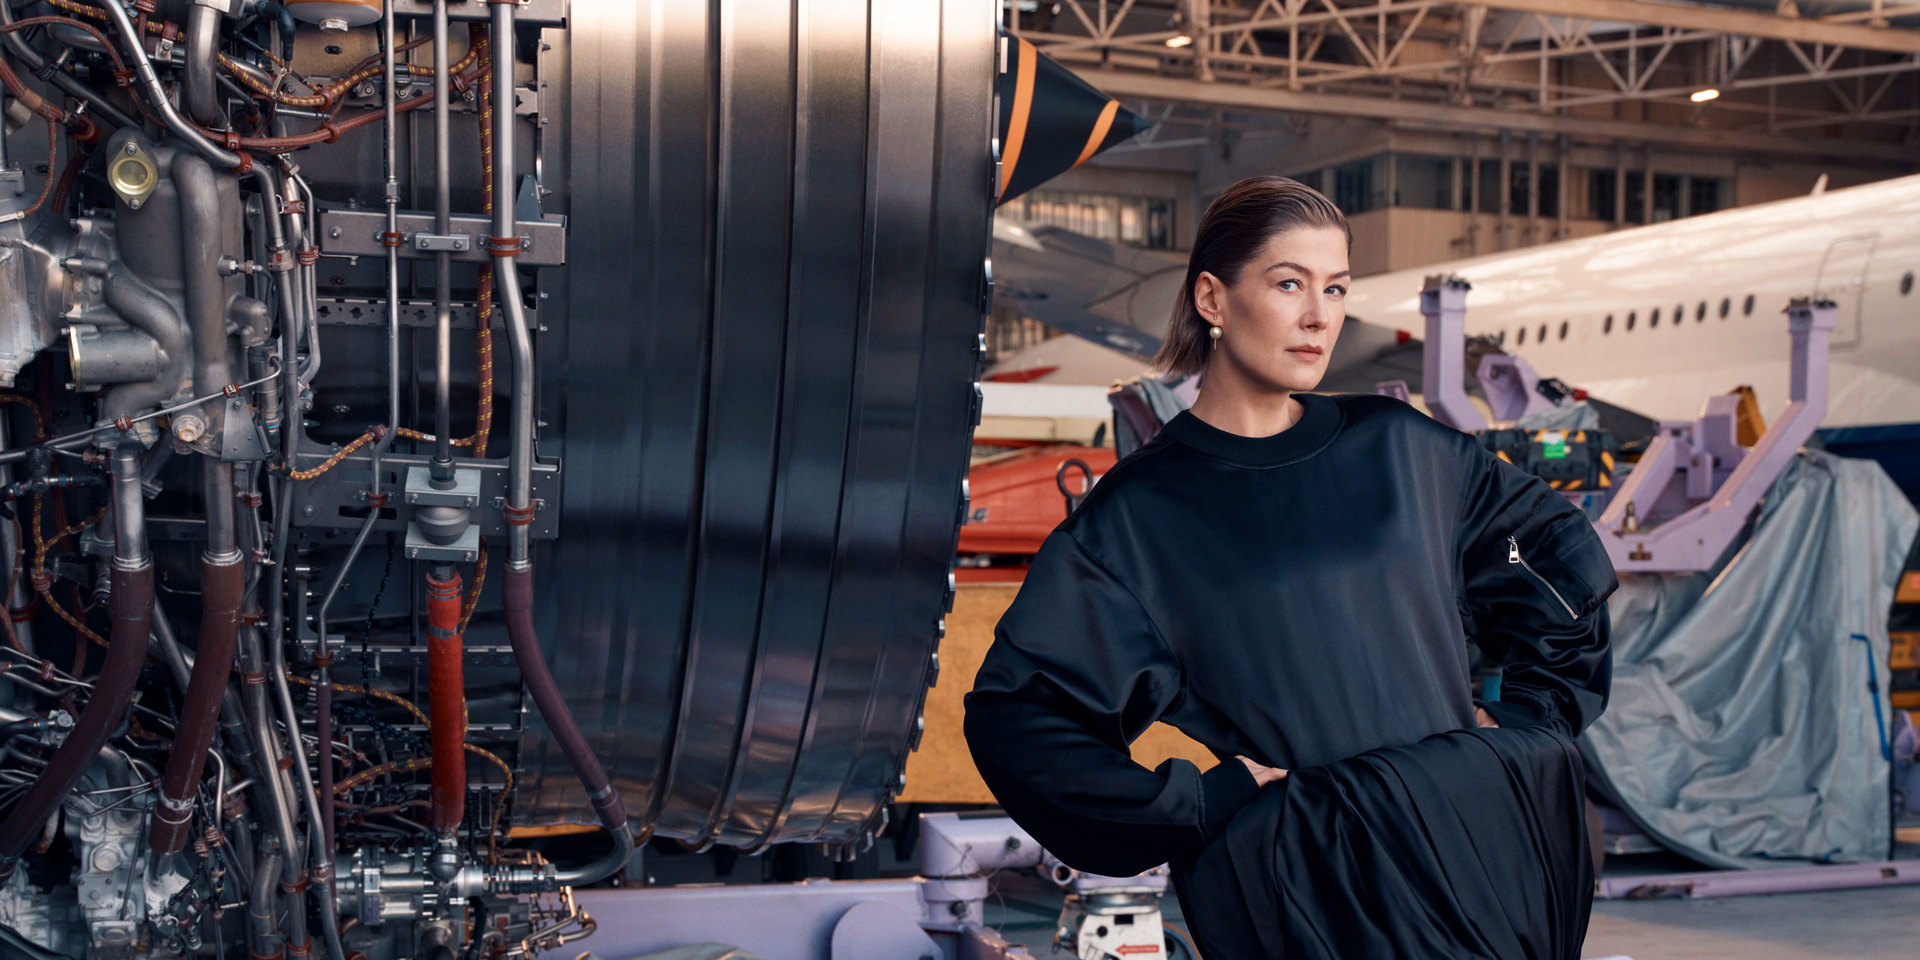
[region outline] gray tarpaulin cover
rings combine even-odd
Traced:
[[[1621,575],[1622,587],[1611,601],[1615,670],[1611,705],[1583,739],[1593,767],[1650,835],[1676,851],[1718,868],[1768,866],[1779,862],[1884,860],[1891,846],[1887,621],[1896,578],[1920,519],[1877,463],[1809,451],[1788,466],[1767,496],[1749,539],[1718,574]]]

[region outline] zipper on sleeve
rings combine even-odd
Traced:
[[[1509,544],[1508,562],[1519,566],[1543,586],[1563,608],[1571,620],[1578,621],[1580,617],[1557,589],[1534,569],[1522,556],[1516,537],[1510,535],[1507,539]]]

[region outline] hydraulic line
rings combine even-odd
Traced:
[[[179,114],[169,99],[145,49],[140,36],[124,8],[118,2],[107,2],[103,8],[133,59],[132,64],[138,83],[145,91],[150,105],[164,125],[209,162],[227,170],[238,172],[251,168],[251,159],[216,145],[197,127]]]
[[[275,895],[275,873],[283,886],[296,888],[305,880],[298,849],[292,788],[274,728],[265,685],[265,660],[258,628],[250,625],[242,630],[239,644],[245,711],[249,721],[262,775],[256,785],[268,816],[269,835],[260,842],[260,864],[255,873],[255,903],[249,910],[256,923],[264,922],[276,945],[283,932],[278,922],[280,897]],[[297,909],[298,897],[288,896],[288,900]]]
[[[509,527],[509,557],[502,581],[509,640],[525,685],[558,744],[578,775],[601,821],[613,839],[614,849],[607,855],[578,869],[561,872],[563,885],[588,884],[623,870],[635,843],[623,803],[576,722],[548,668],[533,621],[533,572],[530,554],[530,528],[534,515],[531,493],[532,482],[534,374],[531,338],[513,258],[519,251],[513,199],[516,168],[513,133],[514,73],[510,42],[514,34],[515,6],[507,2],[493,5],[491,38],[503,45],[492,53],[492,93],[495,106],[492,135],[495,150],[493,236],[489,238],[500,305],[506,314],[513,358],[513,385],[510,424],[509,480],[505,511]]]
[[[453,839],[463,819],[467,780],[465,760],[466,716],[461,637],[458,631],[461,602],[461,578],[450,564],[436,564],[429,574],[427,584],[430,731],[433,765],[431,784],[431,827],[442,842]]]
[[[498,292],[498,302],[506,316],[513,362],[508,490],[505,511],[509,527],[509,569],[530,569],[530,526],[533,520],[532,469],[534,434],[534,374],[531,337],[513,257],[520,252],[513,199],[515,195],[516,157],[514,138],[514,67],[510,46],[492,52],[492,82],[495,111],[492,134],[495,157],[493,176],[494,209],[492,221],[493,235],[488,240]],[[516,8],[503,2],[492,7],[492,37],[510,44]]]
[[[435,255],[435,313],[436,319],[434,409],[435,452],[431,464],[431,478],[436,485],[451,484],[454,476],[451,449],[451,253],[443,246]],[[448,64],[449,60],[447,0],[434,0],[433,13],[434,113],[435,233],[443,238],[451,234],[451,162]]]
[[[0,884],[10,878],[23,851],[39,837],[45,824],[120,723],[129,706],[146,655],[154,589],[152,557],[145,552],[144,511],[139,488],[138,446],[125,443],[115,449],[112,460],[116,545],[111,570],[113,624],[108,652],[88,703],[68,737],[0,826]]]
[[[253,943],[251,949],[254,960],[277,960],[284,957],[283,937],[277,917],[279,900],[275,892],[275,875],[280,872],[287,859],[277,839],[268,836],[260,845],[260,854],[249,899],[248,914],[249,929]]]
[[[508,636],[524,684],[557,743],[583,784],[601,822],[612,837],[616,848],[608,855],[574,871],[562,871],[564,885],[581,885],[603,879],[622,869],[632,854],[634,839],[623,803],[575,720],[547,666],[533,622],[531,565],[520,567],[508,564],[502,576]]]
[[[202,558],[202,615],[196,659],[158,797],[151,816],[150,846],[162,859],[185,848],[205,756],[214,738],[223,695],[231,671],[239,626],[239,611],[245,584],[242,558],[234,539],[232,466],[211,458],[204,458],[208,543]]]
[[[138,127],[138,123],[93,89],[60,69],[46,70],[46,60],[13,30],[8,30],[0,40],[11,54],[22,62],[35,75],[48,74],[52,83],[64,92],[88,104],[92,114],[119,128]],[[0,2],[0,26],[11,27],[16,21],[10,3]]]
[[[222,12],[212,5],[194,4],[187,11],[186,42],[187,57],[183,100],[193,121],[202,126],[217,129],[225,126],[226,117],[220,103],[215,77]]]

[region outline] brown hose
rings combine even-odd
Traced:
[[[548,668],[533,623],[531,566],[518,570],[509,565],[503,575],[503,594],[507,628],[514,655],[525,685],[559,746],[570,762],[586,790],[603,824],[616,835],[629,829],[626,810],[597,757],[587,743]]]
[[[467,781],[465,761],[466,712],[461,637],[458,631],[461,602],[461,581],[457,572],[449,571],[449,578],[441,581],[430,574],[427,581],[430,734],[432,746],[431,813],[430,825],[441,837],[456,833],[463,818]]]
[[[239,624],[238,612],[244,587],[243,567],[237,556],[229,563],[218,563],[202,558],[203,610],[196,658],[162,781],[159,801],[153,808],[150,824],[150,846],[159,855],[183,850],[187,840],[201,772],[216,729],[222,698],[232,669]]]
[[[43,827],[116,730],[127,712],[146,654],[153,607],[154,579],[152,563],[144,559],[138,569],[124,570],[116,564],[111,573],[113,623],[109,648],[92,694],[75,727],[24,796],[0,825],[0,884],[10,878],[23,852],[40,836]]]

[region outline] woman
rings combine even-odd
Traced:
[[[1582,767],[1571,739],[1605,708],[1610,674],[1605,600],[1618,583],[1587,520],[1544,483],[1491,456],[1475,441],[1388,397],[1306,395],[1321,380],[1344,318],[1350,236],[1344,217],[1323,195],[1287,178],[1261,176],[1230,187],[1205,212],[1159,365],[1173,373],[1203,375],[1198,401],[1112,470],[1042,547],[967,697],[966,731],[978,768],[1009,814],[1068,865],[1123,877],[1168,861],[1188,920],[1206,958],[1578,958],[1593,880],[1582,821]],[[1223,760],[1205,774],[1183,759],[1149,770],[1131,761],[1127,746],[1157,719],[1175,725]],[[1498,701],[1470,700],[1467,640],[1503,667]]]

